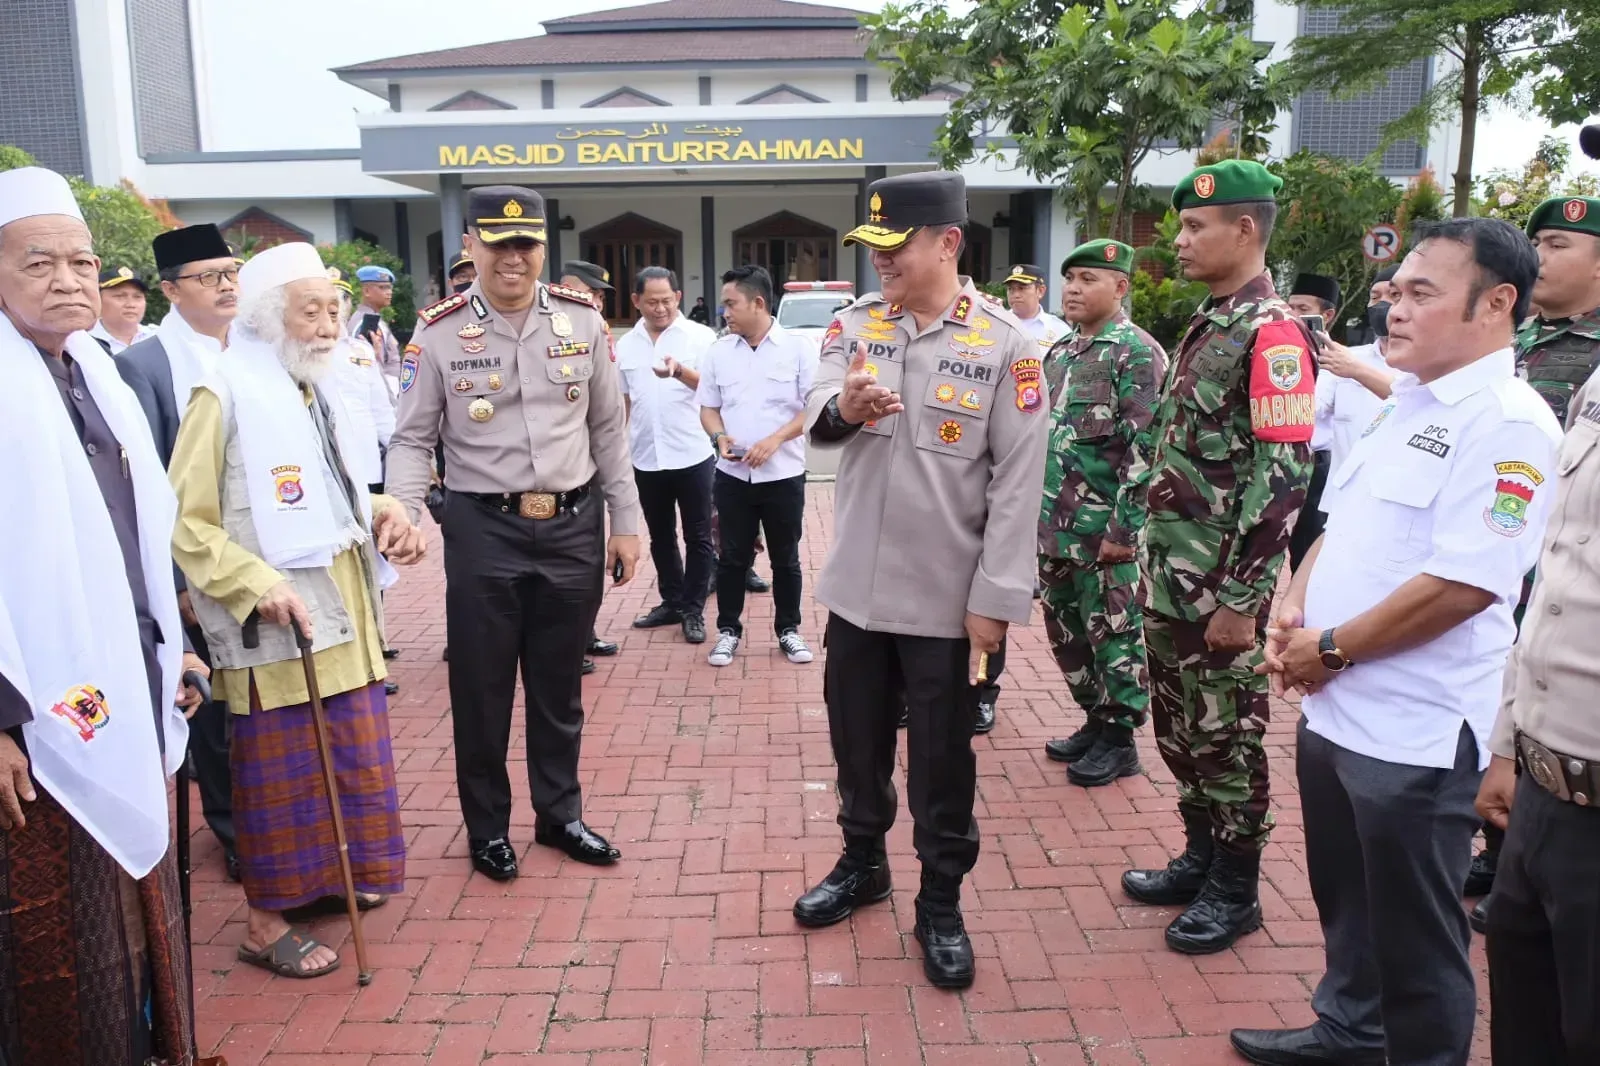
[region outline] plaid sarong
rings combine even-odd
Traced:
[[[310,704],[262,711],[252,686],[251,713],[234,719],[231,753],[233,780],[233,813],[243,885],[250,906],[276,912],[303,906],[327,896],[343,896],[344,891]],[[380,682],[323,699],[356,891],[366,893],[398,894],[404,887],[404,852],[384,687]]]

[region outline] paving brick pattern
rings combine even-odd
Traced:
[[[195,807],[195,944],[200,1044],[236,1066],[868,1066],[1194,1066],[1238,1062],[1225,1042],[1229,1027],[1305,1024],[1321,961],[1320,936],[1306,875],[1292,767],[1294,708],[1279,703],[1268,737],[1279,826],[1263,865],[1265,928],[1225,954],[1193,960],[1167,951],[1161,933],[1175,910],[1128,905],[1117,884],[1124,868],[1162,863],[1181,843],[1170,777],[1146,734],[1139,742],[1148,773],[1093,792],[1068,785],[1040,748],[1080,720],[1052,664],[1040,624],[1014,631],[996,731],[977,740],[983,853],[963,896],[979,964],[976,985],[959,996],[926,986],[911,929],[918,870],[904,810],[889,840],[897,889],[892,900],[829,930],[801,931],[789,913],[794,897],[831,867],[840,844],[820,664],[790,666],[773,646],[770,597],[750,597],[746,643],[734,665],[717,671],[674,630],[632,631],[627,623],[656,602],[648,554],[639,581],[606,597],[598,628],[624,647],[585,682],[584,816],[625,853],[614,869],[588,868],[533,844],[520,724],[513,730],[514,840],[523,858],[521,879],[504,886],[470,874],[455,793],[444,647],[443,582],[436,531],[431,555],[387,597],[402,692],[390,706],[408,856],[406,893],[365,918],[376,977],[360,990],[343,919],[318,922],[316,934],[343,948],[344,968],[314,982],[278,978],[234,960],[246,913],[240,889],[221,880],[219,854]],[[804,549],[809,577],[821,565],[831,534],[831,485],[812,484]],[[808,603],[806,635],[818,639],[824,612]],[[1473,1063],[1489,1063],[1483,1025]]]

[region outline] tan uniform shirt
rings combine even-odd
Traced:
[[[403,356],[397,425],[388,451],[386,488],[417,520],[432,476],[434,446],[443,444],[448,488],[469,493],[562,492],[583,486],[597,475],[609,508],[612,534],[637,534],[639,512],[618,369],[611,356],[609,330],[585,295],[542,283],[520,332],[491,307],[477,285],[425,311],[421,327]]]
[[[1509,758],[1514,755],[1514,734],[1518,729],[1559,754],[1600,761],[1600,620],[1600,376],[1592,377],[1573,400],[1568,429],[1556,461],[1555,497],[1538,566],[1537,581],[1505,673],[1502,703],[1490,744],[1494,754]]]
[[[1038,347],[1007,311],[987,303],[967,278],[961,293],[943,316],[919,332],[914,317],[872,292],[841,312],[825,336],[820,368],[806,404],[808,434],[841,388],[858,340],[868,344],[868,364],[882,385],[900,392],[906,410],[830,443],[812,435],[813,448],[842,448],[836,484],[833,546],[817,586],[816,599],[855,627],[942,639],[964,637],[966,612],[1022,624],[1029,619],[1034,585],[1036,528],[1044,476],[1049,404]]]

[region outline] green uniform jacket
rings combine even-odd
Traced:
[[[1567,426],[1572,398],[1600,364],[1600,308],[1575,318],[1551,321],[1540,318],[1530,319],[1517,334],[1515,345],[1519,372],[1547,402],[1563,427]]]
[[[1313,462],[1309,443],[1314,425],[1314,365],[1303,329],[1264,273],[1224,300],[1208,299],[1198,310],[1170,366],[1155,421],[1155,446],[1148,497],[1146,576],[1150,610],[1173,619],[1196,621],[1209,617],[1220,604],[1252,617],[1271,599],[1297,514],[1304,502]]]
[[[1054,403],[1040,519],[1039,555],[1086,565],[1096,564],[1102,539],[1133,547],[1145,523],[1146,495],[1150,474],[1151,430],[1159,383],[1165,371],[1166,355],[1161,345],[1120,311],[1093,336],[1073,335],[1053,345],[1044,372]]]

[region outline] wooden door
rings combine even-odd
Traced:
[[[608,320],[622,326],[630,326],[639,318],[631,300],[635,276],[646,266],[660,266],[673,271],[682,281],[682,236],[681,232],[629,211],[580,234],[579,242],[584,258],[609,272],[614,291],[603,293],[603,312]]]

